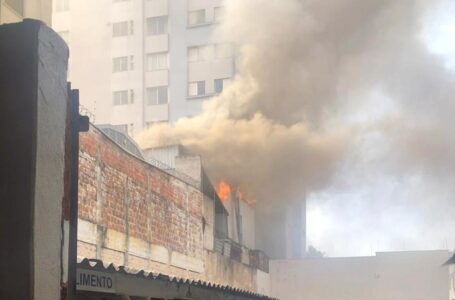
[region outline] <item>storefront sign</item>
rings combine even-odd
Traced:
[[[82,269],[78,269],[76,278],[77,282],[77,290],[89,291],[111,293],[115,293],[115,282],[113,274],[94,271]]]

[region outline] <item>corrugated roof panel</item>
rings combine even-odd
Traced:
[[[81,258],[78,263],[78,268],[88,270],[102,272],[126,274],[152,280],[159,280],[178,283],[181,284],[186,284],[197,287],[214,289],[232,294],[259,300],[278,300],[273,298],[253,292],[232,287],[209,282],[178,277],[172,277],[167,274],[147,272],[144,270],[137,270],[133,268],[129,268],[124,266],[116,266],[112,263],[107,265],[100,260],[96,259]]]

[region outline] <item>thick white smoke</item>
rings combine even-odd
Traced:
[[[219,33],[237,46],[239,54],[239,73],[230,87],[219,96],[207,102],[201,114],[192,118],[180,120],[173,125],[158,125],[140,134],[137,139],[142,147],[180,143],[201,155],[208,170],[214,177],[238,185],[260,205],[281,204],[323,189],[335,191],[355,183],[346,181],[350,178],[364,179],[375,176],[393,178],[420,176],[420,180],[445,195],[455,183],[455,133],[451,124],[452,115],[455,110],[455,77],[444,66],[440,58],[430,53],[420,38],[425,13],[442,1],[406,0],[367,1],[363,0],[230,0],[226,2],[227,11],[226,20]],[[450,197],[433,195],[430,202],[416,196],[415,201],[427,201],[438,211],[455,212]],[[421,223],[429,226],[434,218],[422,212]],[[393,206],[394,200],[378,197],[373,200]],[[371,218],[371,211],[365,210],[365,218]]]

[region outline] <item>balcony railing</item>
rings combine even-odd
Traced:
[[[214,250],[218,253],[233,260],[240,262],[251,267],[269,273],[269,258],[263,251],[259,250],[252,250],[229,239],[221,239],[215,238],[214,245]]]

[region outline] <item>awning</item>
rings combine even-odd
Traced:
[[[77,266],[77,288],[78,292],[87,292],[106,293],[142,297],[150,297],[168,299],[240,299],[257,299],[272,300],[273,298],[248,291],[232,287],[199,280],[194,280],[171,276],[160,273],[147,272],[143,270],[136,270],[122,266],[116,266],[112,264],[103,264],[102,260],[84,258]]]

